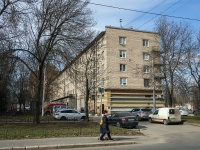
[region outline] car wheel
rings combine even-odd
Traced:
[[[152,119],[152,118],[150,118],[148,119],[151,124],[153,122]]]
[[[66,117],[62,116],[61,119],[62,120],[66,120]]]
[[[116,125],[116,126],[121,128],[121,125],[118,121]]]
[[[168,125],[169,123],[169,121],[167,120],[163,120],[164,125]]]

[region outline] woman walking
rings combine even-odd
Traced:
[[[100,137],[100,140],[105,140],[103,138],[106,133],[108,137],[108,140],[113,140],[111,137],[109,128],[109,124],[107,116],[108,115],[106,109],[104,112],[104,116],[102,118],[103,123],[102,126],[102,133]]]

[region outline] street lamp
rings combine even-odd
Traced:
[[[43,89],[42,102],[42,116],[44,116],[44,105],[45,91],[45,86],[46,72],[46,66],[44,66],[44,74],[43,79],[44,77],[43,81],[44,79],[43,84]]]

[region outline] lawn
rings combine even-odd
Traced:
[[[182,116],[182,120],[188,123],[193,123],[200,124],[200,116]]]
[[[30,116],[16,116],[14,117],[0,117],[0,140],[5,139],[22,139],[41,138],[45,138],[66,137],[84,137],[88,136],[97,137],[99,136],[99,123],[97,122],[89,121],[91,122],[81,121],[56,121],[51,117],[42,117],[41,119],[41,123],[39,124],[33,124],[32,121],[32,117]],[[116,135],[124,136],[123,135],[129,136],[144,135],[137,129],[131,130],[129,129],[116,127],[114,126],[110,126],[111,134],[115,136]]]

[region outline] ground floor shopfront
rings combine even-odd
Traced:
[[[88,104],[88,109],[89,113],[101,115],[101,109],[102,111],[107,110],[110,115],[114,112],[123,111],[129,111],[133,108],[140,107],[153,108],[153,91],[151,90],[128,89],[105,89],[104,93],[97,93],[95,97],[89,99]],[[67,103],[73,108],[79,110],[82,108],[85,108],[85,96],[83,95],[75,95],[73,96],[64,98],[60,98],[57,102],[62,102]],[[164,99],[162,95],[162,91],[160,90],[156,90],[155,93],[155,98],[156,108],[165,107],[165,103]]]

